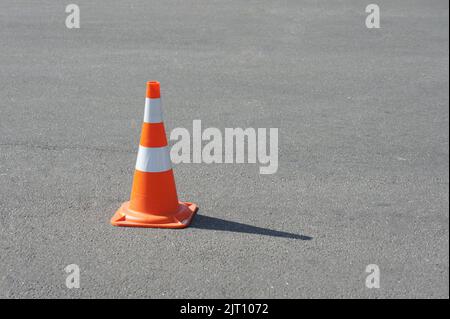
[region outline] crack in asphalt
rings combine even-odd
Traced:
[[[7,147],[22,147],[42,150],[49,151],[53,151],[76,150],[85,150],[102,152],[121,153],[132,153],[136,150],[130,150],[115,148],[103,148],[94,146],[76,145],[71,146],[65,145],[60,146],[58,145],[44,145],[24,143],[0,143],[0,147],[4,146]]]

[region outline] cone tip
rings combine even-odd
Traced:
[[[149,98],[160,98],[160,83],[157,81],[149,81],[147,82],[147,86],[146,97]]]

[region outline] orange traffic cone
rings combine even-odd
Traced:
[[[130,201],[123,203],[111,220],[112,225],[118,226],[139,227],[175,228],[183,228],[189,225],[198,208],[195,204],[187,202],[179,202],[177,194],[166,135],[162,117],[159,82],[152,81],[147,83],[147,90],[143,125],[133,182]]]

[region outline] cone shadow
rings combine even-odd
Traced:
[[[197,214],[194,218],[192,223],[190,227],[201,229],[215,230],[242,233],[255,234],[267,236],[278,237],[301,240],[312,240],[312,237],[303,235],[274,230],[250,225],[226,220],[218,218],[201,215]]]

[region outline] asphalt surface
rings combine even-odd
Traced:
[[[65,3],[58,1],[0,1],[0,298],[148,297],[153,298],[191,297],[196,298],[266,297],[271,298],[449,298],[449,79],[448,1],[376,1],[381,10],[381,29],[367,29],[365,7],[371,1],[208,1],[84,1],[74,1],[81,8],[81,29],[66,29]],[[279,169],[275,175],[260,175],[256,164],[177,164],[174,170],[180,199],[196,202],[201,208],[192,226],[183,230],[115,228],[108,223],[116,209],[129,197],[144,106],[146,80],[161,81],[167,132],[176,127],[192,128],[192,120],[201,118],[203,127],[279,128]],[[65,266],[77,263],[81,270],[81,288],[67,290]],[[381,289],[366,289],[367,264],[378,264],[381,272]]]

